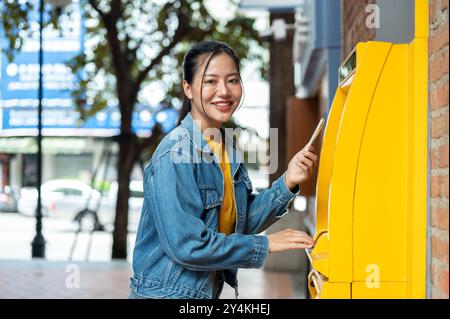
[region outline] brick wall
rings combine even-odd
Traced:
[[[366,13],[366,9],[367,5],[376,3],[376,0],[341,0],[342,16],[342,30],[346,30],[343,33],[343,53],[342,58],[345,59],[358,42],[364,42],[370,40],[374,40],[376,36],[376,28],[366,28],[365,20],[370,13]]]
[[[429,74],[430,136],[431,143],[430,156],[431,163],[430,190],[430,210],[431,260],[431,298],[449,298],[449,214],[448,210],[449,196],[449,172],[448,168],[449,158],[449,124],[448,120],[449,112],[449,39],[449,21],[448,0],[429,0]]]

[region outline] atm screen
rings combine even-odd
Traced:
[[[349,56],[342,64],[339,68],[339,83],[341,83],[344,81],[355,71],[356,67],[356,50],[354,50]]]

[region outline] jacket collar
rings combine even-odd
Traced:
[[[209,145],[201,131],[200,127],[200,123],[192,118],[191,112],[189,112],[181,122],[181,126],[187,130],[189,134],[194,146],[199,152],[208,153],[210,154],[213,153]],[[222,134],[225,138],[225,144],[230,163],[233,177],[239,167],[239,163],[243,163],[243,158],[242,153],[237,147],[234,142],[232,138],[225,133],[224,129],[221,129]],[[216,157],[213,161],[217,162]]]

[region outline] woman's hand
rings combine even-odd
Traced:
[[[318,156],[316,154],[313,145],[307,145],[294,156],[288,164],[288,168],[285,175],[285,182],[289,189],[293,188],[297,185],[302,183],[309,179],[312,175],[314,170],[317,165]]]
[[[284,251],[298,249],[312,248],[314,245],[314,240],[304,232],[291,229],[285,229],[285,230],[272,234],[268,235],[269,245],[269,253],[283,252]]]

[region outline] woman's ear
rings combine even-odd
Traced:
[[[190,84],[185,80],[183,80],[183,88],[184,92],[188,99],[192,99],[193,95],[192,94],[192,89]]]

